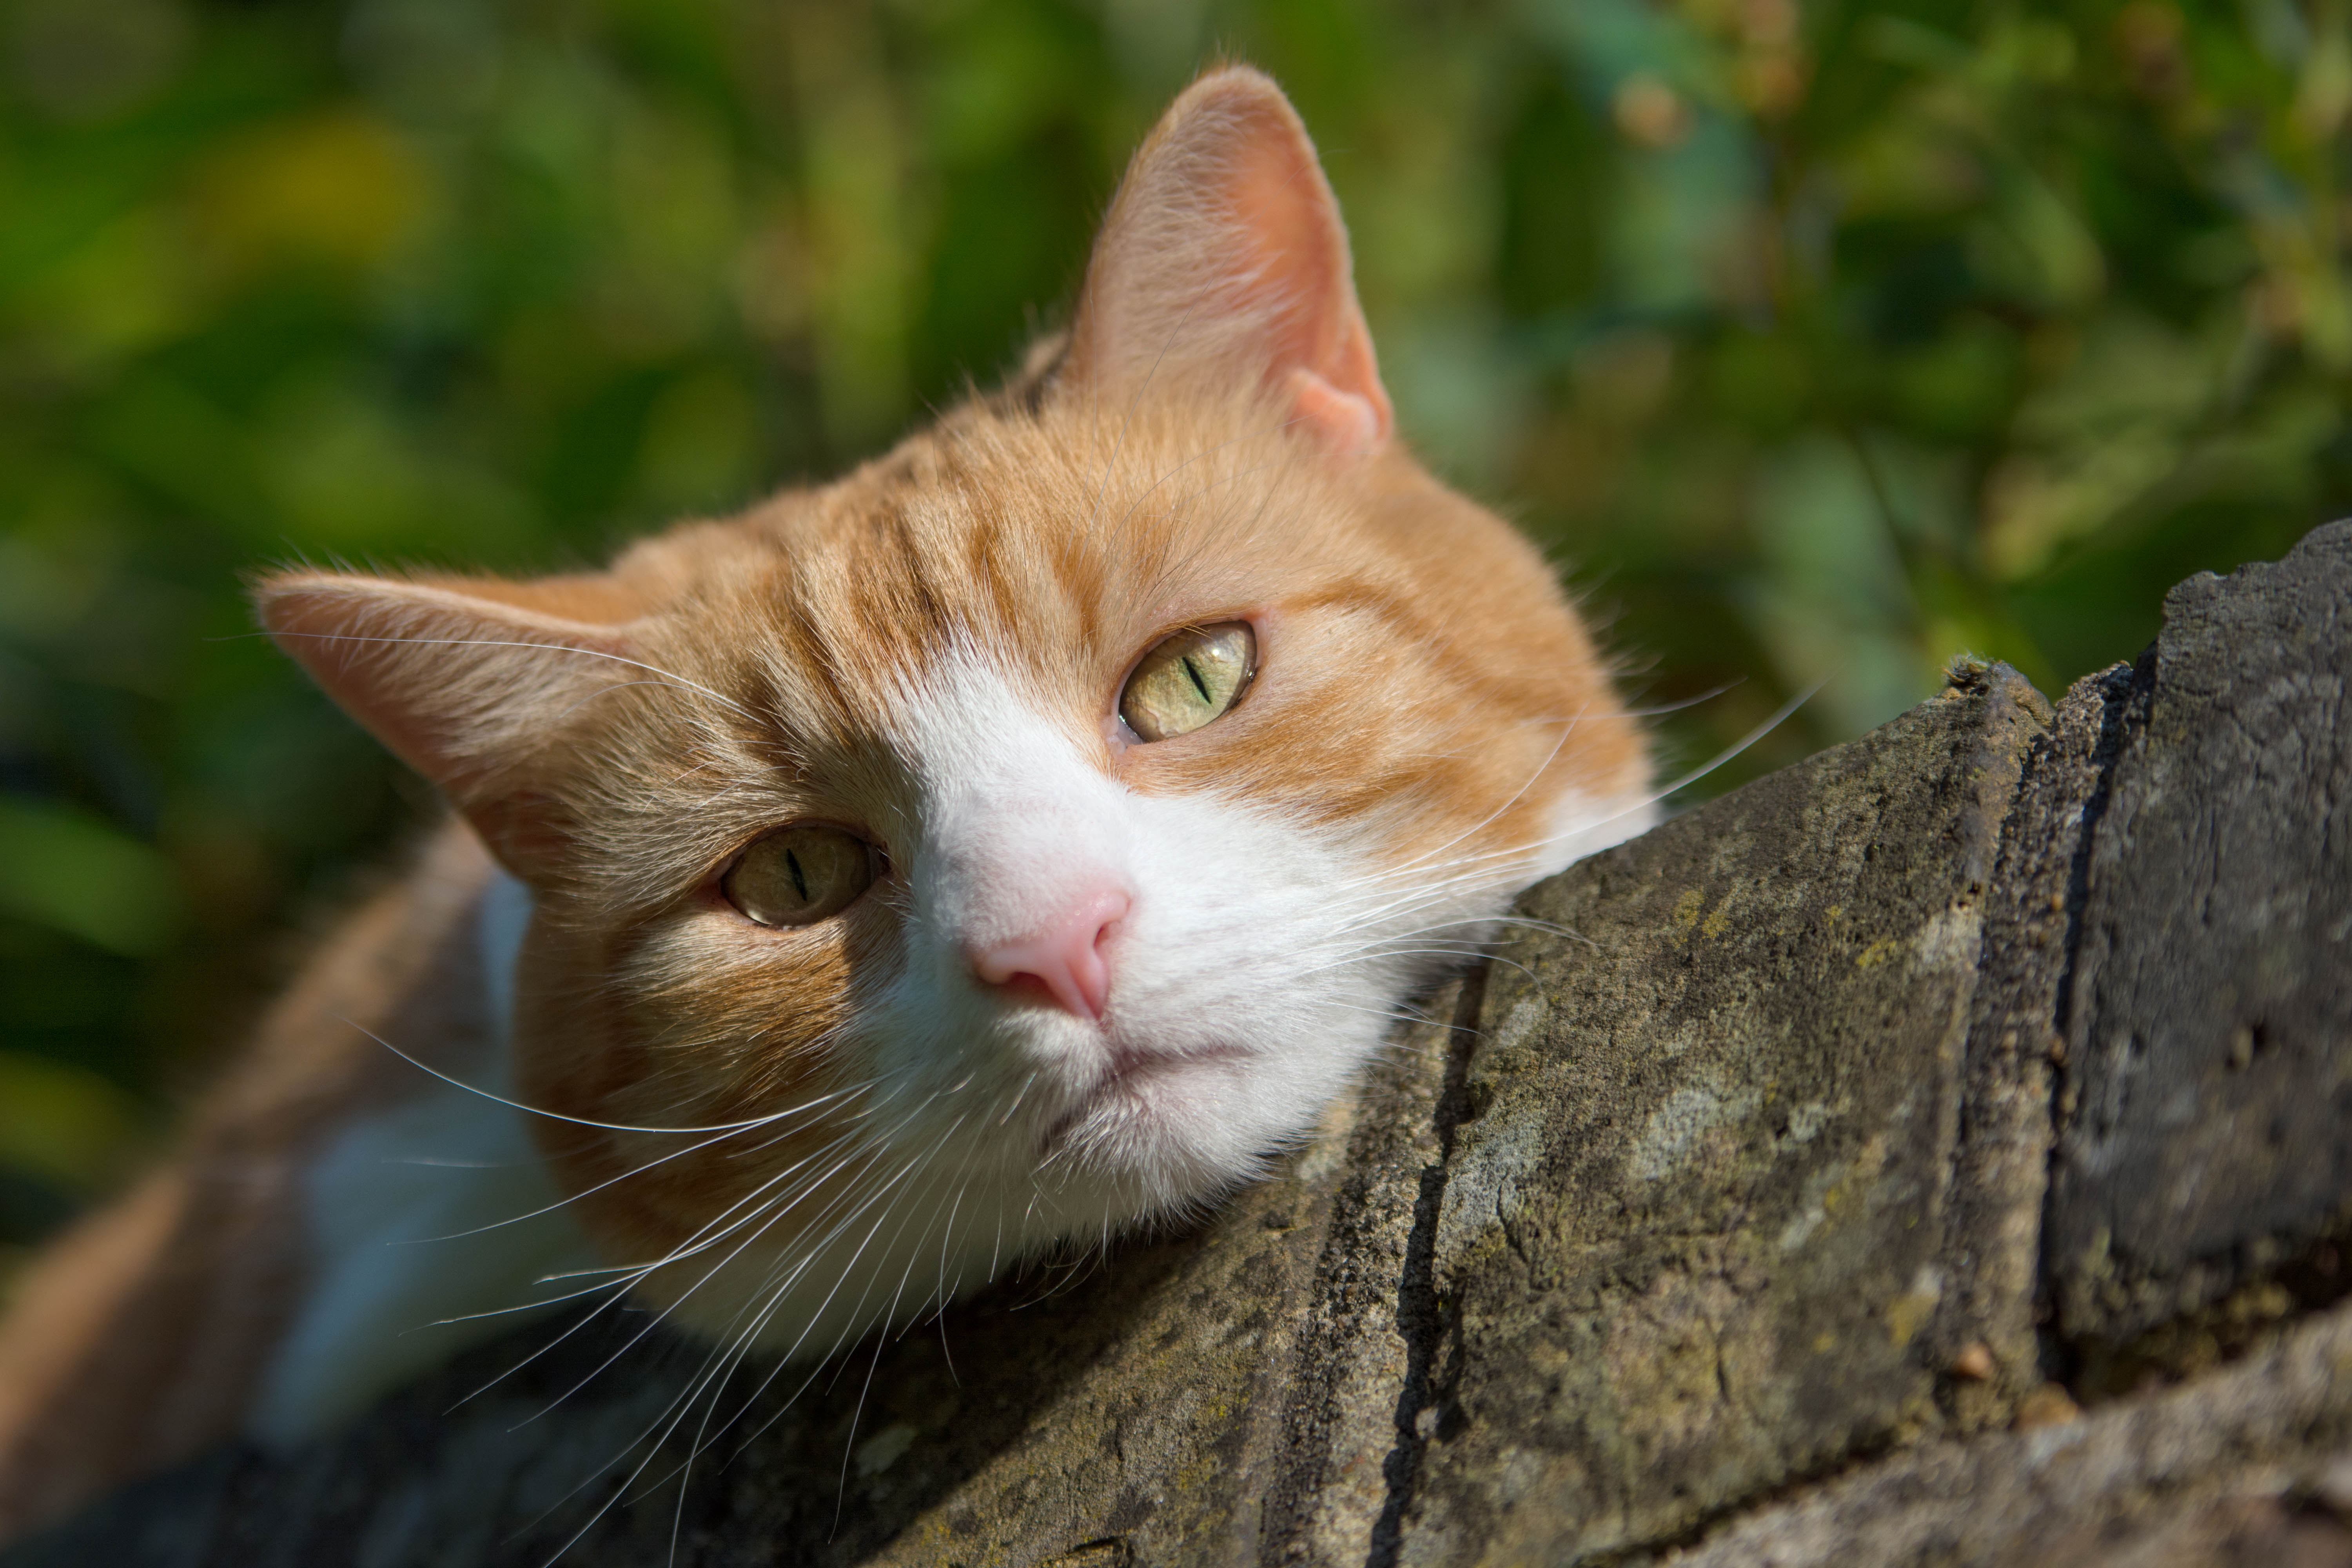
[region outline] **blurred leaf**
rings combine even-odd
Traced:
[[[1935,668],[1914,641],[1908,589],[1881,489],[1850,445],[1818,437],[1790,449],[1763,473],[1755,506],[1755,523],[1767,567],[1753,595],[1759,633],[1775,652],[1790,686],[1826,682],[1817,700],[1846,732],[1857,732],[1893,717],[1934,690]]]
[[[1971,263],[1990,289],[2044,310],[2065,310],[2091,303],[2104,289],[2105,269],[2101,248],[2073,209],[2032,170],[2012,165],[1999,172],[1990,209],[1967,233]]]
[[[73,1067],[0,1048],[0,1167],[16,1167],[73,1193],[87,1195],[100,1190],[121,1168],[145,1131],[144,1121],[134,1102],[99,1075]]]
[[[255,131],[221,146],[195,173],[190,198],[193,227],[217,266],[238,277],[274,264],[316,262],[350,269],[373,266],[412,233],[431,201],[430,174],[387,124],[366,113],[340,109]]]
[[[75,936],[114,952],[134,955],[152,952],[171,939],[183,913],[183,898],[171,865],[163,856],[83,813],[50,805],[0,799],[0,912]]]
[[[2014,416],[2021,447],[1991,473],[1986,490],[1985,552],[1993,572],[2014,580],[2047,563],[2061,547],[2105,525],[2176,468],[2184,458],[2190,426],[2213,396],[2214,369],[2208,347],[2143,317],[2112,311],[2095,320],[2065,369],[2029,399]]]

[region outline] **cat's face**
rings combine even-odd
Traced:
[[[525,1102],[568,1118],[539,1131],[591,1230],[647,1295],[712,1334],[815,1352],[878,1318],[906,1315],[1055,1237],[1087,1237],[1213,1200],[1309,1131],[1368,1059],[1410,990],[1467,952],[1518,887],[1647,823],[1643,750],[1582,632],[1535,553],[1497,520],[1433,481],[1394,445],[1330,200],[1294,117],[1262,77],[1225,71],[1194,87],[1154,134],[1112,210],[1069,343],[1007,395],[973,404],[842,481],[648,541],[600,576],[522,584],[282,577],[262,591],[271,626],[364,721],[443,785],[537,900],[518,984],[517,1081]]]

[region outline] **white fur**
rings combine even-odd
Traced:
[[[509,1225],[560,1200],[516,1110],[447,1084],[347,1127],[314,1161],[307,1181],[310,1278],[302,1301],[247,1413],[247,1435],[276,1447],[335,1428],[391,1388],[521,1320],[516,1308],[550,1298],[557,1288],[537,1283],[550,1274],[593,1266],[593,1252],[564,1207]],[[481,900],[478,936],[496,1041],[485,1059],[457,1074],[489,1094],[511,1098],[506,1043],[516,953],[530,910],[530,894],[519,882],[500,873]]]
[[[1536,858],[1536,868],[1527,885],[1556,874],[1573,863],[1644,833],[1661,820],[1663,813],[1657,797],[1649,794],[1599,802],[1573,790],[1565,795],[1551,812],[1551,833],[1544,849]]]

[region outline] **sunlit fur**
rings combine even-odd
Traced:
[[[615,570],[661,583],[667,602],[632,627],[633,656],[679,679],[642,684],[592,661],[548,751],[581,760],[543,782],[575,828],[540,875],[541,915],[523,954],[518,1079],[525,1101],[587,1121],[686,1128],[738,1122],[830,1094],[827,1105],[602,1187],[582,1207],[618,1262],[690,1253],[639,1287],[694,1325],[782,1347],[824,1350],[886,1310],[909,1310],[1056,1236],[1087,1236],[1213,1198],[1309,1126],[1378,1044],[1390,1006],[1442,963],[1468,952],[1510,893],[1570,855],[1643,826],[1641,753],[1548,577],[1518,539],[1396,457],[1362,468],[1330,464],[1258,403],[1141,408],[1130,423],[1075,399],[1035,413],[976,408],[839,485],[654,543]],[[731,854],[763,829],[803,816],[863,826],[888,853],[891,876],[836,921],[796,931],[753,927],[710,890]],[[966,949],[1043,921],[1100,875],[1126,879],[1136,905],[1112,942],[1116,975],[1104,1026],[991,994],[971,977]],[[1121,742],[1111,718],[1128,666],[1172,626],[1246,616],[1259,630],[1261,674],[1235,710],[1195,733],[1148,746]],[[572,1186],[593,1187],[677,1151],[679,1137],[551,1124],[541,1136]]]
[[[515,973],[511,1090],[614,1286],[734,1356],[819,1357],[877,1323],[906,1321],[1047,1246],[1197,1214],[1305,1136],[1366,1064],[1412,989],[1473,954],[1517,889],[1650,821],[1644,746],[1544,561],[1500,520],[1433,479],[1397,442],[1349,276],[1345,235],[1296,116],[1262,76],[1231,69],[1195,84],[1153,135],[1113,206],[1070,334],[1043,345],[1022,375],[841,479],[641,542],[603,573],[533,582],[287,573],[261,586],[266,622],[334,696],[436,784],[534,901]],[[887,872],[838,917],[797,930],[751,923],[719,890],[730,859],[761,833],[802,818],[853,828],[882,847]],[[1234,620],[1255,628],[1259,669],[1234,708],[1193,732],[1143,745],[1116,718],[1123,679],[1171,631]],[[1105,944],[1112,981],[1098,1023],[976,977],[971,952],[1029,932],[1103,886],[1131,900]]]

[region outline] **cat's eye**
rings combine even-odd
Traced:
[[[1183,630],[1164,639],[1147,653],[1129,676],[1119,699],[1119,717],[1140,741],[1154,742],[1196,731],[1226,713],[1239,700],[1255,672],[1255,637],[1249,624],[1230,622]]]
[[[837,826],[804,822],[777,829],[751,844],[720,879],[721,892],[737,910],[758,924],[778,927],[805,926],[828,919],[854,901],[876,879],[881,856],[868,842]]]

